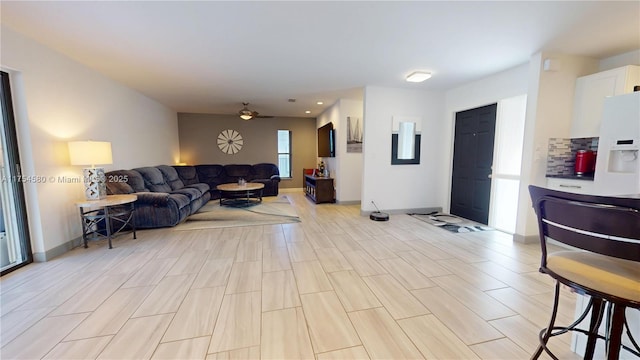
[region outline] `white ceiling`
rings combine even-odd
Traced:
[[[177,1],[59,2],[15,2],[2,0],[0,6],[2,23],[181,112],[236,114],[244,100],[250,102],[250,108],[264,115],[315,117],[339,98],[361,98],[363,85],[442,91],[526,62],[532,54],[542,50],[602,58],[640,48],[640,1],[608,2],[484,2],[433,1],[419,2],[189,2]],[[431,71],[434,77],[421,84],[406,83],[403,78],[414,70]],[[297,103],[287,102],[288,98],[297,98]],[[319,100],[324,101],[322,106],[314,104]]]

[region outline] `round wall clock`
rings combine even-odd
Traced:
[[[221,151],[226,154],[234,154],[238,153],[241,149],[243,145],[243,139],[239,132],[231,129],[227,129],[222,131],[218,136],[217,141],[218,146]]]

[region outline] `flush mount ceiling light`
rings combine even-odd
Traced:
[[[423,72],[417,71],[412,73],[406,77],[406,81],[411,82],[421,82],[431,78],[431,73],[427,72]]]

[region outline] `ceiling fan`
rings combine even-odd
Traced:
[[[259,115],[259,113],[258,112],[249,110],[248,107],[249,103],[247,102],[243,102],[243,107],[238,113],[240,117],[244,120],[249,120],[255,118],[273,118],[273,116],[269,116]]]

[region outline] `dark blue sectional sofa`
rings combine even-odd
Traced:
[[[220,198],[220,192],[216,189],[217,185],[228,183],[236,183],[240,178],[244,178],[247,182],[259,182],[264,184],[263,196],[277,196],[280,180],[278,167],[274,164],[263,163],[253,165],[217,165],[173,166],[163,165],[151,167],[142,167],[129,170],[117,170],[106,173],[108,194],[135,194],[139,197],[135,203],[135,210],[133,222],[138,229],[175,226],[197,211],[210,200]]]

